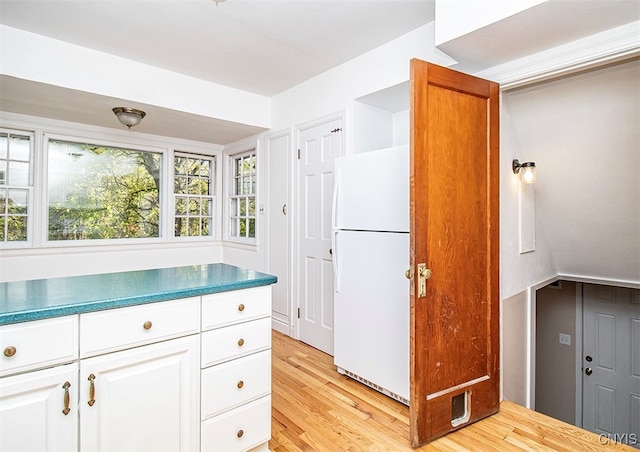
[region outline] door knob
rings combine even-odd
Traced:
[[[585,370],[585,374],[588,376],[592,374],[593,372],[592,368],[586,368]]]
[[[410,268],[405,271],[405,275],[406,279],[409,279],[409,281],[412,277],[412,269]]]

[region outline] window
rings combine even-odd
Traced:
[[[233,157],[232,164],[232,170],[230,204],[230,231],[229,235],[233,237],[247,239],[255,239],[256,235],[256,210],[255,206],[256,198],[256,155],[255,150],[248,153]]]
[[[215,185],[215,158],[176,153],[174,160],[174,237],[212,236],[214,227],[213,216],[215,201],[214,197]]]
[[[9,132],[0,132],[0,244],[4,245],[17,242],[26,242],[30,239],[29,220],[31,213],[32,186],[31,181],[31,164],[33,140],[32,135]]]
[[[48,239],[52,241],[74,240],[140,238],[160,237],[160,206],[162,153],[153,152],[49,139],[48,144],[47,165],[48,201]]]

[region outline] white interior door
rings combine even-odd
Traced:
[[[614,438],[623,443],[639,446],[640,438],[640,291],[623,288],[588,284],[584,284],[583,293],[583,336],[583,427],[588,430]]]
[[[290,281],[289,277],[290,271],[289,267],[290,249],[288,192],[290,168],[291,136],[290,132],[267,136],[268,182],[268,207],[267,211],[268,223],[268,261],[267,272],[276,276],[278,280],[276,284],[272,285],[272,326],[275,330],[291,336],[292,323],[289,285]]]
[[[300,131],[299,139],[298,178],[297,192],[299,202],[298,245],[298,317],[299,339],[304,342],[333,356],[333,327],[334,323],[333,302],[333,275],[331,243],[331,213],[334,176],[334,159],[342,155],[342,119],[335,119]]]

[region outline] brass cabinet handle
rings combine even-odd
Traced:
[[[244,433],[242,429],[237,432],[237,437],[240,438],[244,435]]]
[[[69,381],[66,381],[63,385],[62,387],[64,390],[63,402],[64,408],[62,411],[64,415],[68,415],[70,411],[70,398],[69,389],[71,385]]]
[[[242,347],[244,344],[244,339],[240,338],[237,343],[238,345],[238,346]]]
[[[5,357],[12,357],[16,354],[17,350],[15,346],[9,346],[5,348],[3,353]]]
[[[245,306],[245,305],[241,303],[241,304],[238,305],[238,311],[242,312],[243,310],[244,312]]]
[[[244,383],[241,379],[240,381],[238,381],[237,386],[240,390],[244,385]]]
[[[150,330],[152,326],[152,322],[150,321],[145,321],[143,325],[143,328],[146,330]]]
[[[89,375],[88,380],[90,382],[89,395],[90,399],[88,402],[89,406],[93,406],[95,402],[95,384],[94,382],[96,377],[93,373]]]

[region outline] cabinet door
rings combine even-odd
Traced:
[[[80,361],[80,417],[81,433],[80,438],[81,450],[86,451],[100,450],[113,452],[118,451],[147,450],[193,451],[199,449],[199,336],[195,335],[101,356]]]
[[[0,451],[70,451],[77,450],[77,437],[78,415],[77,411],[78,371],[77,363],[71,364],[0,379]]]

